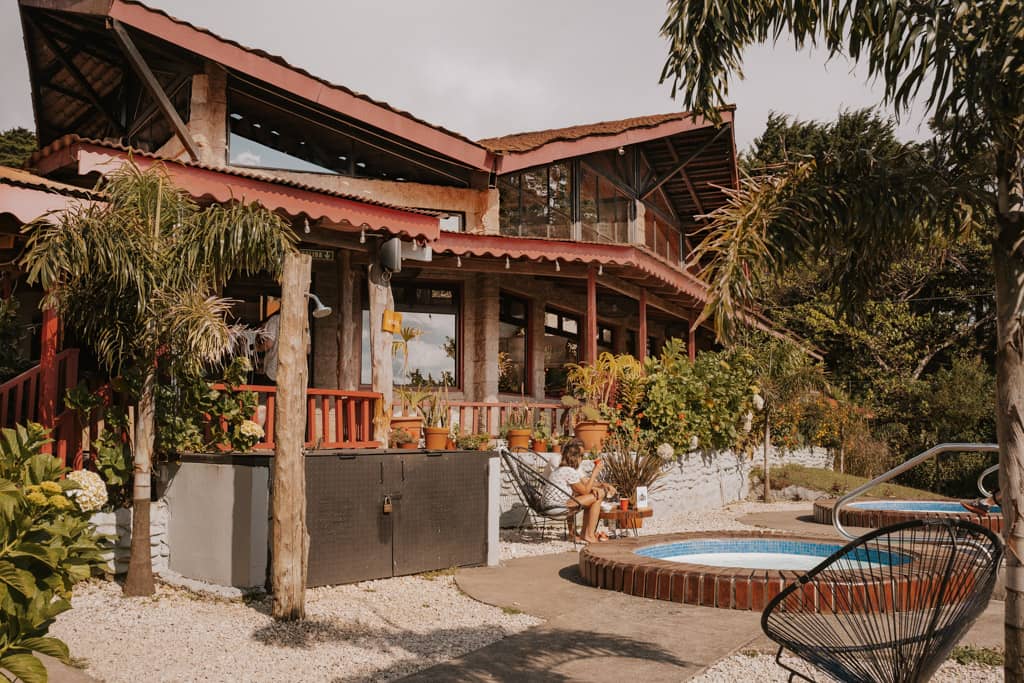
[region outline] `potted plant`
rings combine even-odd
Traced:
[[[671,446],[666,450],[661,447],[655,448],[651,438],[643,433],[629,435],[617,432],[611,435],[605,442],[605,451],[602,457],[604,464],[603,480],[615,487],[621,497],[630,499],[634,507],[637,487],[646,487],[649,492],[657,489],[661,478],[665,472],[665,466],[671,458]],[[638,515],[625,515],[622,520],[622,525],[626,528],[641,528],[644,520]]]
[[[396,390],[400,403],[402,414],[392,416],[390,422],[392,429],[401,429],[407,432],[414,443],[418,444],[422,434],[423,418],[420,411],[420,404],[431,396],[431,392],[409,387],[404,387]]]
[[[548,452],[552,437],[550,428],[546,422],[541,422],[536,425],[532,435],[533,443],[533,450],[537,452]]]
[[[570,394],[562,398],[563,403],[572,413],[575,436],[583,441],[585,448],[591,452],[599,452],[602,444],[608,433],[609,422],[605,417],[612,399],[619,374],[619,361],[612,353],[602,352],[594,363],[589,365],[567,364],[567,385],[570,390]]]
[[[391,430],[390,437],[392,448],[412,449],[416,449],[417,443],[409,433],[403,428],[399,427]]]
[[[514,406],[508,412],[501,430],[503,438],[507,440],[509,449],[529,449],[532,430],[532,409],[524,402],[521,406]]]
[[[444,450],[448,440],[449,433],[450,405],[447,399],[447,387],[442,387],[417,404],[417,408],[422,416],[425,444],[425,448],[432,450]]]
[[[456,433],[455,438],[455,445],[460,450],[488,450],[490,444],[491,438],[489,434],[482,433],[478,434],[466,434]]]

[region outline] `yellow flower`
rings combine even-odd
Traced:
[[[62,491],[60,484],[54,481],[45,481],[40,484],[39,488],[44,492],[49,493],[61,493]]]
[[[72,506],[72,502],[66,497],[62,495],[54,495],[49,498],[49,504],[58,509],[70,509]]]
[[[33,504],[43,506],[47,505],[48,500],[45,495],[37,490],[31,492],[26,495],[26,499]]]

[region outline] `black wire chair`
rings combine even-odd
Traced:
[[[583,508],[579,500],[571,492],[551,482],[521,458],[506,448],[500,448],[499,452],[508,473],[522,501],[532,513],[547,520],[565,522],[574,525],[575,517]],[[547,494],[551,489],[565,495],[563,500],[567,501],[571,499],[578,504],[574,507],[564,504],[552,504]]]
[[[842,548],[787,587],[768,603],[762,614],[762,630],[780,646],[775,661],[795,678],[814,680],[782,662],[783,650],[788,650],[838,680],[857,682],[908,682],[928,680],[989,603],[1003,554],[1003,543],[993,532],[976,524],[958,520],[916,520],[873,530]]]

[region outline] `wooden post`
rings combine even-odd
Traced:
[[[40,424],[52,430],[55,429],[57,395],[59,380],[56,359],[59,325],[56,313],[51,307],[43,310],[40,334],[40,380],[38,400],[38,417]],[[43,452],[51,453],[53,444],[49,442],[43,446]],[[56,437],[56,433],[51,436]]]
[[[688,338],[687,345],[689,360],[693,363],[696,359],[696,333],[697,327],[695,324],[695,319],[690,319],[688,322]]]
[[[295,253],[286,255],[281,284],[282,294],[279,331],[277,339],[278,363],[275,415],[275,456],[273,461],[271,582],[274,598],[272,611],[275,619],[294,620],[304,618],[304,593],[307,570],[308,537],[305,520],[306,499],[305,486],[304,448],[306,415],[308,322],[307,303],[311,273],[311,256]]]
[[[597,346],[598,336],[596,290],[596,270],[590,266],[587,273],[587,288],[586,311],[584,325],[585,329],[584,358],[585,362],[591,364],[595,363],[597,358]]]
[[[376,264],[371,264],[368,269],[369,315],[371,354],[371,364],[372,390],[381,394],[384,411],[391,411],[393,403],[393,379],[392,334],[382,329],[384,311],[393,307],[393,300],[389,276]],[[388,431],[382,424],[375,424],[373,439],[387,445]]]
[[[647,321],[647,292],[645,288],[641,289],[639,301],[639,310],[638,341],[637,345],[638,347],[635,351],[639,360],[645,360],[647,353],[648,336]]]
[[[359,369],[358,356],[353,354],[357,344],[356,329],[356,315],[360,314],[355,305],[356,273],[351,266],[351,252],[340,248],[337,255],[338,290],[339,294],[337,306],[338,315],[337,320],[337,387],[343,390],[357,390],[359,383]]]

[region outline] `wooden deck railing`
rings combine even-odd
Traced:
[[[373,439],[373,420],[377,402],[381,397],[377,392],[349,391],[309,388],[307,392],[306,436],[305,445],[310,448],[374,448],[382,445]],[[253,447],[257,450],[273,449],[275,445],[275,409],[276,387],[259,385],[242,385],[237,389],[255,392],[258,397],[258,414],[265,411],[263,426],[265,434],[264,439]]]
[[[450,423],[453,427],[457,425],[462,433],[473,434],[486,434],[497,437],[511,410],[523,406],[523,402],[489,402],[449,401],[450,411]],[[554,431],[557,429],[565,409],[561,403],[528,403],[529,408],[533,411],[534,424],[545,423]],[[403,413],[408,414],[408,408],[404,406],[401,409]]]
[[[53,423],[44,425],[52,429],[52,452],[67,465],[78,470],[83,466],[80,429],[74,412],[64,407],[64,397],[67,390],[74,387],[78,380],[78,349],[67,349],[54,356],[56,371],[54,416]],[[0,385],[0,427],[10,428],[17,424],[44,421],[44,416],[41,407],[44,398],[40,395],[43,383],[42,366],[36,365]]]

